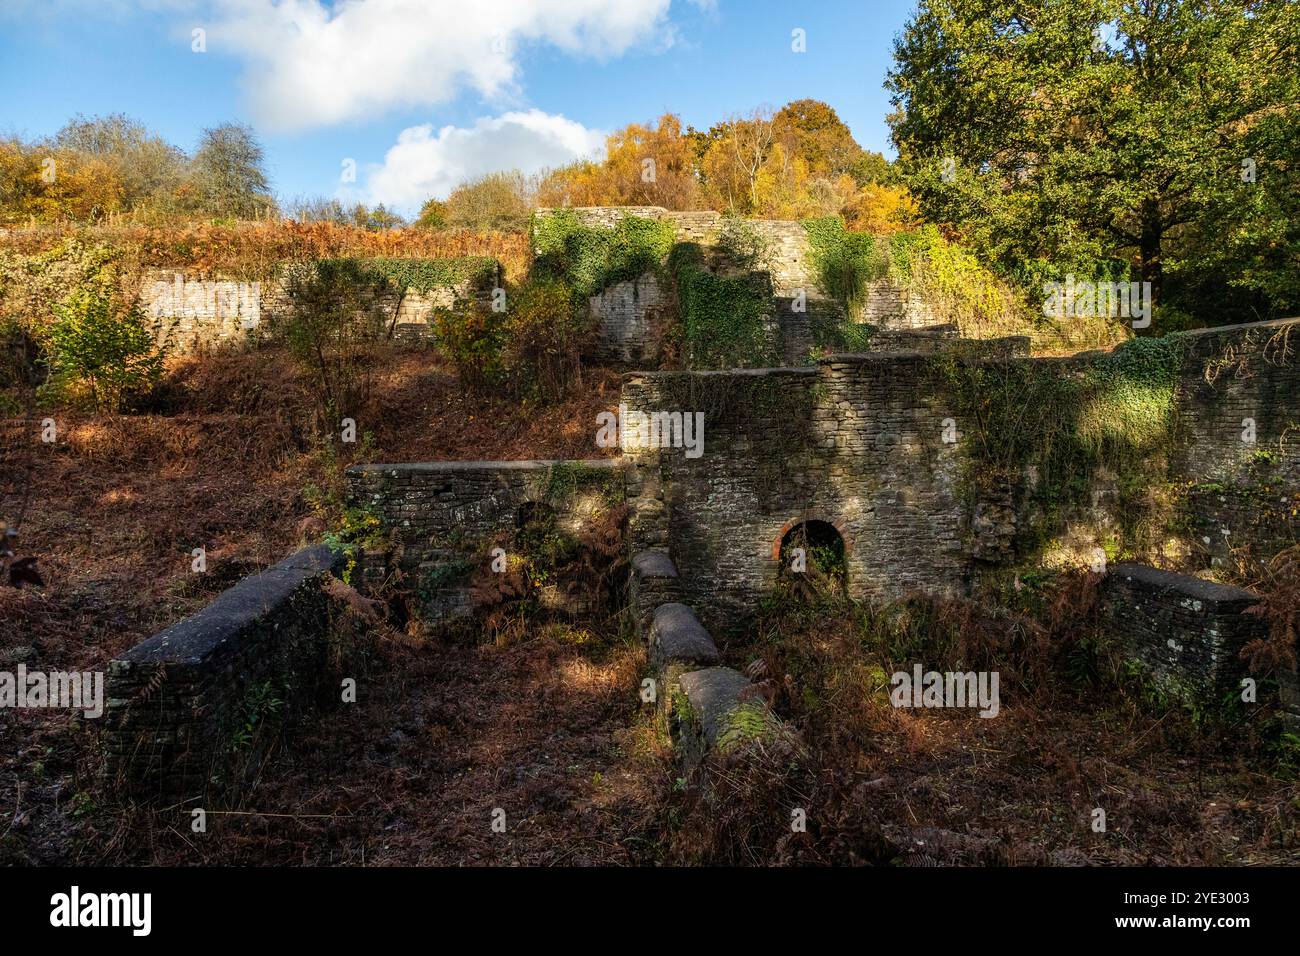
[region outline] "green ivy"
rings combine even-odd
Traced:
[[[770,367],[780,364],[776,339],[769,322],[773,307],[773,292],[768,274],[760,272],[731,276],[717,276],[705,267],[703,253],[698,245],[686,243],[674,247],[669,265],[675,280],[683,341],[683,363],[689,369],[718,369]]]
[[[578,298],[588,298],[619,282],[634,279],[647,272],[661,273],[676,239],[671,223],[634,216],[623,217],[614,227],[589,226],[582,224],[577,214],[569,209],[534,217],[532,232],[536,251],[533,275],[564,281]]]
[[[445,259],[399,258],[367,258],[354,260],[361,274],[370,278],[378,285],[386,283],[396,290],[408,290],[424,294],[439,288],[452,288],[466,281],[476,284],[486,283],[495,276],[499,264],[490,257],[462,257]],[[344,260],[321,260],[326,263]]]
[[[975,492],[990,480],[1012,476],[1032,464],[1038,476],[1030,493],[1049,525],[1062,508],[1082,502],[1096,471],[1104,466],[1115,475],[1123,497],[1127,491],[1135,499],[1162,477],[1153,470],[1174,439],[1176,385],[1184,354],[1185,336],[1177,333],[1161,338],[1133,339],[1111,352],[1079,360],[969,362],[950,356],[938,364],[956,400],[960,434],[970,453],[966,487]]]

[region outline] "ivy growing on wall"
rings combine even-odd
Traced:
[[[957,402],[956,419],[970,454],[966,486],[975,495],[997,482],[1014,478],[1030,465],[1036,474],[1027,491],[1048,525],[1066,508],[1083,502],[1100,468],[1115,476],[1121,497],[1121,509],[1134,522],[1141,516],[1123,505],[1135,505],[1164,475],[1164,455],[1175,440],[1175,391],[1185,349],[1185,337],[1177,333],[1161,338],[1134,339],[1111,352],[1078,359],[990,362],[968,362],[950,355],[939,364]]]
[[[712,369],[770,367],[779,364],[773,316],[773,292],[769,275],[763,272],[746,273],[735,276],[719,276],[706,269],[702,250],[697,244],[683,243],[674,248],[669,264],[675,282],[682,333],[683,363],[689,369]]]
[[[638,277],[647,272],[661,272],[675,241],[672,224],[642,217],[626,216],[613,227],[587,226],[570,209],[533,217],[533,231],[536,253],[533,276],[563,280],[578,298],[586,298],[599,293],[611,285]]]
[[[1036,321],[1008,288],[962,247],[945,239],[932,225],[913,231],[883,235],[849,232],[839,216],[805,221],[813,265],[820,285],[831,296],[839,300],[851,317],[860,309],[872,284],[885,278],[934,310],[937,322],[956,323],[964,336],[982,338],[1027,332]]]
[[[416,292],[424,294],[440,288],[456,287],[467,280],[476,285],[492,280],[498,268],[496,259],[475,256],[448,259],[396,258],[370,258],[354,260],[362,274],[371,277],[380,285],[386,282],[395,290]],[[327,262],[340,260],[322,260]]]

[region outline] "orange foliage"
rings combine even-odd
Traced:
[[[27,254],[49,250],[71,234],[113,246],[144,267],[177,267],[204,274],[220,274],[236,278],[268,276],[276,264],[287,260],[344,257],[452,258],[485,255],[500,260],[508,277],[521,277],[527,270],[532,255],[527,235],[516,233],[456,231],[432,232],[413,228],[376,231],[325,221],[307,222],[287,221],[244,222],[227,226],[204,224],[175,227],[95,227],[77,230],[57,227],[13,230],[0,237],[0,245]]]
[[[695,156],[692,140],[683,134],[680,118],[666,113],[653,125],[632,124],[610,135],[607,140],[607,157],[603,163],[580,162],[555,170],[544,179],[538,190],[538,205],[553,207],[597,205],[651,205],[676,210],[698,209],[699,197],[694,168]]]
[[[42,152],[23,149],[14,142],[0,142],[0,222],[20,223],[29,219],[44,220],[71,219],[90,220],[119,211],[122,207],[124,188],[115,165],[105,159],[64,150]]]

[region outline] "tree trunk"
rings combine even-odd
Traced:
[[[1153,305],[1160,302],[1163,278],[1161,251],[1163,225],[1158,200],[1144,200],[1141,213],[1141,228],[1139,252],[1141,281],[1151,283]]]

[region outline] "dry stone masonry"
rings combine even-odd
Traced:
[[[140,305],[147,315],[159,321],[171,347],[182,353],[223,342],[241,340],[286,315],[290,304],[283,277],[260,281],[239,281],[216,277],[207,277],[175,270],[155,269],[143,273],[140,290]],[[431,338],[434,313],[470,299],[487,300],[491,284],[481,280],[467,279],[423,292],[411,288],[382,293],[379,304],[395,337]]]
[[[1240,690],[1240,679],[1248,673],[1240,652],[1249,641],[1267,637],[1267,621],[1250,610],[1258,605],[1259,596],[1244,589],[1219,584],[1142,565],[1124,562],[1111,568],[1103,587],[1105,613],[1113,636],[1170,693],[1186,700],[1215,701]]]
[[[339,561],[327,546],[317,546],[302,551],[226,590],[205,608],[127,651],[109,664],[104,735],[107,777],[125,790],[141,796],[175,801],[204,795],[223,784],[230,785],[239,771],[251,772],[273,739],[243,739],[240,732],[251,722],[269,725],[310,709],[326,662],[326,644],[330,623],[329,603],[322,586]]]

